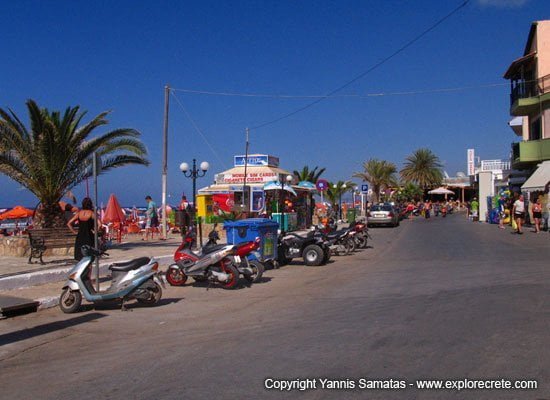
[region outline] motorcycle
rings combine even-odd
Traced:
[[[354,232],[349,229],[343,229],[336,231],[331,231],[327,233],[326,228],[321,226],[315,229],[316,235],[323,238],[331,254],[338,255],[348,255],[352,253],[355,249],[355,243],[352,237]]]
[[[143,257],[122,263],[114,263],[108,267],[112,274],[110,287],[105,290],[96,291],[93,285],[91,276],[93,263],[97,257],[108,254],[103,251],[86,245],[82,247],[83,258],[70,270],[68,279],[63,287],[59,302],[60,309],[65,313],[74,313],[80,308],[83,296],[87,301],[95,303],[109,301],[122,300],[121,310],[125,310],[125,300],[136,299],[138,303],[146,305],[153,305],[159,302],[162,296],[162,289],[164,285],[158,274],[159,263],[153,258]]]
[[[264,265],[256,259],[259,258],[253,254],[260,248],[260,239],[259,237],[254,241],[245,242],[237,245],[235,256],[232,256],[234,264],[241,275],[250,283],[260,282],[265,269]],[[220,239],[217,229],[217,224],[215,224],[212,231],[208,235],[209,240],[202,249],[207,251],[213,246],[217,246],[217,243]]]
[[[368,231],[367,223],[356,221],[350,224],[350,229],[353,229],[356,233],[354,239],[356,243],[358,248],[363,248],[363,249],[368,247],[368,239],[372,239]]]
[[[191,248],[194,241],[193,232],[189,232],[175,252],[174,257],[175,263],[170,265],[166,272],[166,279],[171,286],[180,286],[184,285],[190,276],[196,281],[207,281],[211,283],[218,283],[223,289],[234,289],[238,286],[239,280],[239,272],[234,264],[237,260],[240,264],[240,256],[237,255],[237,246],[231,244],[211,245],[203,249],[201,254],[193,252]]]

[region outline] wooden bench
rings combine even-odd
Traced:
[[[42,258],[46,249],[61,248],[69,248],[75,245],[76,234],[74,234],[67,228],[36,228],[28,231],[31,250],[28,263],[31,264],[33,258],[39,258],[41,264],[45,264]]]

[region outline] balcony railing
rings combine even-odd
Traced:
[[[510,97],[510,101],[511,107],[517,100],[532,97],[536,97],[543,94],[550,92],[550,74],[535,80],[527,81],[523,80],[517,81],[512,81],[512,85]]]
[[[479,171],[500,171],[509,170],[511,165],[510,161],[494,160],[482,160],[479,166]]]
[[[550,160],[550,139],[542,139],[538,140],[533,140],[516,143],[512,143],[512,159],[515,167],[519,165],[517,164],[538,162],[548,160]]]

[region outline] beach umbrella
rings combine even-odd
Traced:
[[[103,223],[117,222],[122,223],[125,221],[125,216],[119,203],[115,195],[111,194],[106,207],[104,214],[102,218]]]
[[[0,220],[9,219],[20,219],[32,217],[34,213],[34,211],[26,208],[22,206],[15,206],[14,208],[1,214],[0,215]]]
[[[439,187],[439,188],[429,191],[428,194],[454,194],[454,192],[450,190],[443,187]]]
[[[307,181],[300,181],[297,186],[303,188],[313,191],[316,190],[316,187],[314,183]]]
[[[281,190],[283,189],[281,183],[276,181],[272,181],[265,184],[263,188],[264,191],[275,190]],[[289,192],[296,196],[297,195],[293,188],[289,185],[284,185],[284,190]]]

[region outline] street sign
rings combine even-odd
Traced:
[[[361,191],[363,194],[367,194],[369,190],[369,185],[367,184],[362,184],[361,187]]]
[[[323,179],[319,179],[316,184],[316,187],[319,192],[323,192],[327,190],[329,185],[329,182]]]

